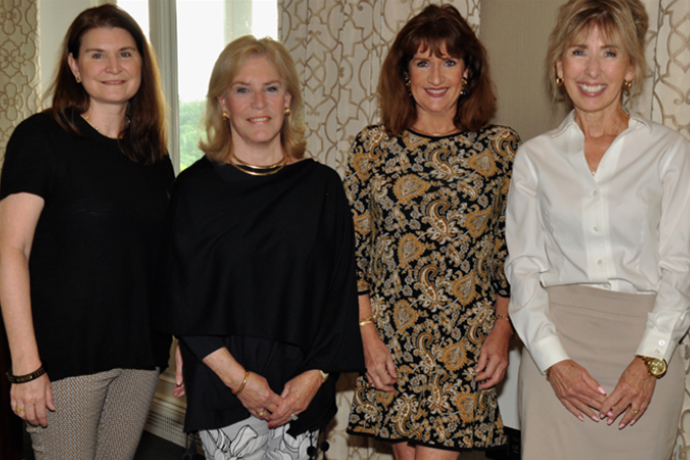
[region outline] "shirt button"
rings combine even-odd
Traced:
[[[659,340],[659,345],[663,346],[664,345],[666,344],[666,341],[664,340]]]
[[[601,259],[599,259],[597,262],[598,265],[601,265],[605,262]]]
[[[598,226],[594,226],[593,229],[594,232],[598,232],[599,231],[599,227]]]
[[[597,196],[599,194],[598,190],[594,190],[592,194],[594,195],[592,196]]]

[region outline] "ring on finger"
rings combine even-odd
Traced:
[[[292,414],[291,413],[290,418],[293,421],[297,421],[299,419],[298,415],[294,414]]]
[[[631,408],[632,412],[636,415],[640,412],[639,410],[631,406]]]
[[[263,409],[259,411],[258,414],[259,417],[263,417],[264,415],[264,411]]]
[[[21,414],[25,412],[25,408],[23,407],[17,407],[15,411],[19,414]]]

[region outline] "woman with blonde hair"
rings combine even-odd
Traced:
[[[516,156],[508,206],[506,229],[509,253],[506,271],[513,290],[509,315],[527,350],[520,364],[519,389],[523,459],[576,459],[598,457],[613,459],[670,459],[682,402],[685,375],[677,345],[690,326],[690,283],[690,182],[690,143],[677,132],[624,110],[623,100],[640,89],[645,70],[644,48],[648,17],[640,0],[570,0],[559,9],[556,25],[550,37],[547,64],[554,95],[565,100],[573,109],[558,128],[524,143]]]
[[[316,455],[318,435],[335,413],[335,384],[338,373],[360,370],[364,364],[358,328],[352,222],[340,177],[330,168],[305,157],[303,109],[296,69],[288,51],[276,41],[245,36],[230,43],[219,56],[210,79],[205,119],[207,139],[200,144],[206,155],[177,177],[171,201],[163,291],[168,294],[154,320],[159,328],[180,337],[187,402],[185,430],[199,430],[208,459],[277,458],[304,459]]]

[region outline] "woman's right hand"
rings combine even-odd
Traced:
[[[14,413],[21,418],[27,421],[29,425],[47,427],[47,409],[55,412],[51,383],[46,373],[40,377],[31,381],[19,384],[12,384],[10,393],[11,403],[11,407]]]
[[[380,338],[374,324],[370,323],[361,327],[361,335],[362,335],[366,369],[367,369],[366,376],[368,383],[378,390],[383,391],[395,391],[394,385],[397,378],[396,370],[392,355],[387,347]]]
[[[272,391],[266,379],[262,376],[253,372],[249,372],[246,383],[244,387],[237,396],[244,407],[254,416],[260,419],[265,419],[268,415],[267,411],[271,413],[275,412],[284,400],[279,395]],[[240,383],[235,389],[239,388]]]
[[[606,391],[584,368],[572,360],[565,360],[551,366],[547,371],[548,379],[552,386],[556,395],[566,409],[579,419],[584,420],[583,413],[594,421],[599,421],[598,413],[606,397]]]

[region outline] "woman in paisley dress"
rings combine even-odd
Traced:
[[[354,141],[345,182],[355,223],[361,329],[368,372],[358,379],[348,427],[349,433],[372,436],[392,443],[395,459],[456,459],[461,449],[482,449],[506,443],[494,386],[504,377],[512,328],[507,315],[509,287],[502,270],[507,253],[504,237],[504,213],[513,157],[520,139],[511,128],[487,124],[495,111],[495,101],[484,48],[455,7],[431,5],[403,27],[393,44],[384,63],[378,89],[383,124],[366,127]]]

